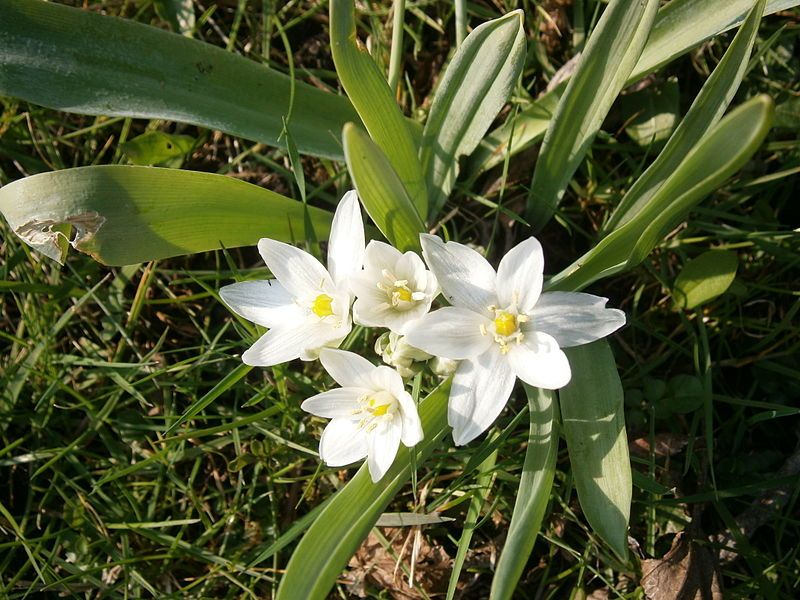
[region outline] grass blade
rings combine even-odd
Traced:
[[[292,81],[285,75],[250,60],[205,43],[138,23],[37,0],[8,0],[3,2],[3,17],[0,21],[0,95],[12,96],[51,108],[84,114],[124,116],[180,121],[218,130],[274,146],[285,146],[285,140],[281,140],[282,120],[289,110]],[[341,160],[342,154],[338,138],[344,123],[359,119],[347,99],[320,90],[302,82],[295,82],[292,130],[299,152]]]
[[[405,187],[386,156],[364,131],[354,124],[349,124],[344,127],[343,137],[347,166],[360,198],[365,208],[374,222],[390,242],[401,251],[412,250],[419,250],[419,233],[424,231],[425,227]]]
[[[331,48],[337,73],[344,88],[353,103],[373,141],[382,151],[397,174],[418,212],[425,217],[427,213],[428,201],[422,169],[410,129],[396,102],[392,91],[376,63],[365,50],[360,49],[357,43],[354,16],[354,5],[352,0],[332,0],[330,4]]]
[[[650,198],[677,167],[691,150],[722,117],[738,89],[747,66],[765,4],[765,0],[759,0],[751,11],[721,60],[697,96],[688,112],[656,160],[632,186],[610,218],[605,228],[609,231],[628,222],[640,211]]]
[[[572,368],[572,381],[559,391],[562,420],[572,470],[581,507],[590,525],[621,559],[627,555],[627,530],[632,492],[632,478],[624,420],[623,391],[612,352],[606,340],[565,350]]]
[[[304,239],[304,209],[301,203],[260,187],[222,175],[169,169],[112,165],[69,169],[27,177],[0,188],[0,210],[15,233],[35,249],[55,260],[62,261],[64,257],[63,241],[70,239],[73,247],[104,264],[117,266],[228,247],[254,245],[264,236],[285,241]],[[324,210],[308,207],[317,235],[327,237],[332,216]]]
[[[491,591],[491,600],[506,600],[512,597],[535,543],[550,496],[554,479],[559,437],[558,426],[555,416],[555,392],[526,386],[530,418],[529,438],[518,492],[505,544],[496,568]]]
[[[468,35],[444,73],[434,98],[423,135],[421,157],[431,197],[431,214],[436,215],[444,204],[454,185],[457,177],[460,157],[474,150],[507,100],[524,65],[526,48],[522,11],[518,10],[479,26]]]
[[[549,281],[549,289],[578,290],[596,280],[638,265],[660,241],[667,230],[680,222],[693,207],[743,166],[761,145],[770,128],[774,111],[774,104],[768,96],[762,95],[754,98],[737,108],[724,118],[698,143],[634,218],[601,240],[599,244]]]
[[[658,0],[644,0],[637,2],[614,0],[607,7],[588,42],[585,50],[557,108],[546,134],[535,168],[527,203],[528,222],[536,229],[540,229],[550,219],[566,188],[618,94],[627,80],[644,47],[658,7]]]
[[[290,560],[278,591],[277,600],[323,600],[328,594],[342,570],[394,496],[411,476],[411,452],[402,447],[392,467],[379,483],[372,483],[365,463],[346,486],[336,494],[303,537]],[[419,404],[419,412],[426,438],[412,450],[416,455],[416,465],[421,464],[438,446],[449,429],[447,425],[447,403],[450,385],[446,383],[438,387]]]

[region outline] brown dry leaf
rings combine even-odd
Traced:
[[[722,600],[721,580],[716,556],[712,551],[692,541],[685,532],[677,534],[669,551],[662,559],[648,559],[642,561],[643,576],[641,582],[646,596],[651,600]]]
[[[682,434],[664,433],[654,435],[653,453],[658,457],[674,456],[682,451],[688,443],[688,436]],[[634,439],[629,445],[630,452],[638,456],[645,457],[649,456],[650,452],[650,441],[645,437]]]
[[[431,546],[423,535],[419,535],[420,544],[417,553],[414,568],[414,586],[409,585],[408,578],[402,567],[398,567],[397,558],[411,571],[410,561],[413,546],[417,532],[417,528],[383,528],[382,532],[391,544],[391,551],[386,549],[372,532],[349,562],[348,591],[359,597],[366,597],[366,587],[373,586],[387,590],[394,600],[417,600],[425,597],[418,591],[419,587],[428,595],[446,592],[448,584],[452,560],[442,546]]]

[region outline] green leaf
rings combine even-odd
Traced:
[[[668,230],[678,224],[697,203],[720,186],[725,180],[739,170],[760,146],[769,130],[774,110],[772,100],[766,95],[753,98],[724,117],[688,154],[636,216],[601,240],[595,247],[549,281],[548,289],[578,290],[598,279],[623,271],[639,264],[660,241]]]
[[[478,524],[481,511],[485,504],[490,492],[497,455],[497,448],[485,460],[477,466],[476,488],[473,492],[464,522],[461,536],[458,543],[456,555],[454,559],[445,600],[452,600],[456,594],[459,577],[465,561],[473,535]]]
[[[281,146],[282,117],[289,112],[291,81],[287,76],[250,60],[205,43],[135,22],[37,0],[4,0],[0,27],[0,94],[20,98],[46,107],[78,113],[125,116],[186,122],[275,146]],[[339,136],[344,123],[359,120],[348,100],[296,81],[291,126],[295,141],[301,153],[338,159],[342,158]]]
[[[708,302],[723,294],[734,281],[738,265],[737,253],[730,251],[712,250],[704,253],[686,263],[676,279],[672,295],[677,306],[684,309],[692,309]]]
[[[619,106],[626,120],[625,130],[629,137],[638,145],[644,147],[654,146],[659,147],[670,137],[674,130],[678,120],[679,104],[680,100],[678,80],[672,76],[660,85],[652,85],[640,90],[622,96],[619,100]]]
[[[386,156],[364,131],[354,124],[347,124],[342,132],[347,166],[362,203],[372,219],[391,244],[403,251],[420,249],[419,234],[425,231],[425,227],[405,187]]]
[[[645,206],[650,198],[674,171],[692,149],[722,117],[733,98],[745,73],[749,57],[758,32],[758,27],[764,7],[764,0],[760,0],[753,8],[719,63],[700,91],[686,115],[659,156],[634,184],[624,197],[606,225],[604,230],[609,231],[629,221]]]
[[[195,139],[189,136],[172,134],[158,131],[149,131],[120,145],[120,149],[125,153],[131,162],[136,165],[147,166],[154,165],[184,156],[194,148]]]
[[[623,390],[612,352],[606,340],[600,341],[566,350],[572,370],[572,378],[569,384],[559,391],[562,420],[573,475],[581,507],[587,520],[595,532],[623,559],[627,554],[627,532],[632,492],[632,480],[624,418]]]
[[[163,19],[169,23],[172,30],[187,36],[191,38],[195,25],[195,15],[194,11],[193,0],[155,0],[154,4],[157,14]]]
[[[545,136],[535,168],[527,203],[528,222],[536,229],[540,229],[551,217],[569,182],[586,153],[614,101],[627,80],[643,49],[658,8],[658,0],[644,0],[633,2],[626,0],[611,0],[588,41],[577,67],[565,90]]]
[[[738,25],[742,22],[754,4],[754,0],[711,1],[707,0],[671,0],[658,14],[643,52],[629,79],[629,84],[641,79],[653,71],[659,66],[667,63],[710,38]],[[547,129],[550,117],[564,89],[563,85],[543,95],[519,113],[514,123],[508,122],[492,131],[470,159],[470,174],[474,175],[500,164],[509,153],[513,156],[539,142]],[[769,0],[764,11],[764,16],[799,5],[800,0]]]
[[[411,131],[396,102],[392,91],[378,66],[366,51],[360,48],[357,41],[354,17],[354,5],[352,0],[331,0],[330,5],[331,49],[337,73],[344,88],[353,103],[373,141],[382,151],[397,174],[418,212],[423,217],[427,216],[428,204],[424,178],[416,147]]]
[[[524,12],[517,10],[497,19],[484,23],[473,30],[459,47],[452,61],[445,70],[433,100],[423,135],[421,157],[431,197],[431,215],[437,215],[452,190],[458,174],[460,158],[474,150],[507,100],[524,66],[526,50],[526,40],[523,26]]]
[[[401,447],[392,467],[378,483],[372,483],[366,463],[356,474],[331,500],[299,543],[290,560],[278,590],[277,600],[324,600],[344,567],[366,537],[394,496],[411,477],[411,452],[416,452],[416,464],[422,463],[440,444],[449,429],[447,425],[447,404],[450,385],[446,383],[433,390],[419,405],[419,413],[425,435],[424,440],[411,450]]]
[[[632,74],[632,78],[639,79],[707,40],[740,24],[753,7],[756,0],[672,0],[661,9],[655,22],[646,46]],[[767,15],[800,5],[799,0],[768,0],[762,14]]]
[[[523,466],[523,471],[505,544],[496,567],[491,590],[491,600],[506,600],[512,597],[532,551],[549,500],[554,478],[559,439],[557,422],[554,416],[555,392],[525,386],[529,406],[530,426],[527,449]]]
[[[19,180],[0,188],[0,210],[15,233],[36,250],[57,261],[63,261],[62,243],[69,238],[73,247],[107,265],[124,265],[227,247],[255,245],[262,236],[290,242],[304,239],[303,204],[257,186],[222,175],[158,168],[113,165],[70,169],[36,175]],[[332,216],[324,210],[308,207],[316,233],[327,237]]]

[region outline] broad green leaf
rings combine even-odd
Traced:
[[[338,77],[374,142],[382,151],[397,174],[418,212],[423,218],[427,215],[428,203],[424,177],[412,133],[395,100],[394,95],[381,71],[365,49],[359,47],[356,35],[353,0],[330,0],[331,49]]]
[[[77,250],[88,254],[103,264],[124,265],[227,247],[255,245],[262,236],[290,242],[304,239],[303,204],[257,186],[223,175],[159,168],[111,165],[70,169],[36,175],[19,180],[0,188],[0,210],[15,233],[36,250],[57,261],[63,261],[66,239]],[[332,216],[324,210],[308,207],[316,233],[327,238]]]
[[[133,164],[143,166],[154,165],[184,156],[194,148],[195,139],[190,136],[171,134],[159,131],[149,131],[120,145],[121,149]]]
[[[668,230],[679,223],[697,203],[720,186],[725,180],[739,170],[760,146],[769,131],[774,110],[772,99],[763,95],[751,99],[728,114],[704,136],[634,217],[601,240],[598,245],[550,280],[549,289],[578,290],[596,280],[638,265],[661,240]]]
[[[734,281],[738,265],[738,258],[736,253],[731,251],[710,250],[687,262],[676,278],[672,296],[677,306],[684,309],[692,309],[708,302],[723,294]]]
[[[654,146],[660,148],[673,132],[678,121],[678,117],[680,98],[678,80],[672,76],[660,85],[652,85],[620,97],[618,103],[625,119],[625,130],[629,137],[638,145],[644,147]]]
[[[595,532],[623,559],[627,554],[627,532],[632,492],[632,479],[624,417],[623,390],[612,352],[606,339],[566,350],[572,370],[572,380],[559,393],[562,422],[579,501],[587,520]]]
[[[218,130],[274,146],[285,146],[280,137],[283,128],[282,119],[289,112],[291,81],[287,76],[250,60],[205,43],[135,22],[37,0],[3,0],[0,22],[0,94],[15,97],[51,108],[84,114],[111,115],[180,121]],[[342,159],[339,137],[344,123],[359,120],[348,100],[296,81],[292,117],[292,132],[300,153]]]
[[[459,169],[458,159],[474,150],[507,100],[524,66],[526,47],[522,10],[517,10],[497,19],[484,23],[473,30],[459,47],[453,59],[446,69],[434,97],[423,134],[421,158],[426,175],[431,202],[431,215],[437,215],[453,188]]]
[[[667,63],[710,38],[736,26],[743,21],[756,0],[671,0],[657,15],[646,46],[629,79],[629,84],[643,78],[659,66]],[[502,162],[507,154],[515,155],[540,141],[548,127],[549,117],[563,92],[563,85],[544,95],[520,112],[513,125],[509,121],[491,132],[469,160],[470,172],[473,176]],[[800,0],[767,0],[764,16],[800,5]]]
[[[609,231],[631,220],[642,208],[692,149],[722,117],[741,83],[757,33],[765,0],[760,0],[753,8],[711,76],[707,80],[684,118],[659,156],[632,186],[608,221],[605,230]]]
[[[342,135],[347,166],[362,203],[372,219],[391,244],[402,251],[411,250],[419,250],[419,234],[424,231],[425,227],[406,189],[387,158],[380,149],[361,128],[353,124],[346,124]]]
[[[525,386],[529,406],[530,428],[522,475],[506,540],[492,580],[491,600],[507,600],[511,598],[527,563],[540,529],[553,484],[559,439],[557,422],[555,418],[555,392]]]
[[[535,168],[527,203],[528,222],[538,230],[550,219],[568,184],[586,153],[614,101],[627,80],[644,47],[658,7],[658,0],[644,0],[633,2],[626,0],[611,0],[588,41],[577,67],[566,88],[545,136]]]
[[[425,435],[424,440],[411,450],[401,447],[392,467],[378,483],[372,483],[366,463],[356,474],[331,500],[299,543],[290,560],[278,589],[277,600],[324,600],[342,571],[394,496],[411,477],[411,452],[416,452],[416,463],[420,464],[438,447],[449,429],[447,425],[447,402],[449,394],[449,382],[433,390],[419,405],[419,413]]]

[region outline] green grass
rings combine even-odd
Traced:
[[[321,467],[315,451],[324,422],[302,413],[299,402],[331,383],[316,364],[296,362],[271,369],[244,369],[238,357],[258,332],[225,311],[215,291],[240,276],[267,277],[266,270],[252,247],[111,270],[73,252],[64,267],[38,257],[1,223],[0,272],[0,597],[161,598],[270,598],[298,538],[320,507],[354,472]],[[687,530],[706,546],[764,494],[786,487],[780,505],[749,540],[740,540],[740,559],[721,567],[727,598],[793,598],[800,578],[800,525],[797,508],[800,478],[778,472],[798,445],[800,265],[796,179],[800,147],[788,103],[800,93],[797,27],[799,12],[763,22],[757,56],[736,102],[766,90],[789,115],[743,172],[699,207],[638,270],[590,287],[627,313],[630,325],[612,341],[625,388],[629,439],[651,448],[668,434],[681,443],[672,456],[646,452],[633,458],[636,475],[630,534],[646,557],[663,557],[676,530]],[[393,512],[440,510],[456,520],[423,527],[427,540],[455,557],[466,518],[477,521],[460,579],[463,598],[486,598],[491,581],[491,555],[502,548],[522,466],[527,431],[525,395],[520,387],[491,434],[462,449],[445,444],[392,503]],[[299,198],[286,153],[185,125],[68,115],[0,98],[0,184],[28,174],[76,166],[127,162],[119,144],[150,128],[191,135],[199,142],[183,167],[229,174]],[[517,597],[564,598],[606,588],[612,597],[641,598],[639,561],[620,565],[588,527],[578,507],[563,443],[553,497]],[[542,234],[550,274],[565,266],[586,249],[622,193],[650,161],[653,150],[637,146],[621,130],[627,115],[614,113],[567,193],[560,213]],[[198,28],[198,37],[285,70],[288,61],[275,19],[286,32],[300,76],[335,88],[323,9],[316,3],[289,4],[274,13],[267,2],[220,4]],[[450,237],[490,248],[493,260],[527,234],[522,223],[511,224],[508,214],[522,211],[533,160],[526,154],[511,160],[504,184],[501,170],[485,175],[472,190],[458,190],[445,210]],[[409,114],[422,107],[453,36],[454,18],[451,2],[409,3],[405,54],[407,81],[402,100]],[[739,273],[729,291],[699,310],[675,310],[670,290],[684,263],[711,247],[736,251]],[[549,64],[559,67],[571,54],[569,38],[554,48],[537,35],[543,17],[532,2],[522,2],[537,51],[529,60],[519,97],[542,90]],[[663,71],[679,78],[684,110],[724,48],[724,35]],[[329,206],[347,185],[343,165],[303,160],[309,201]],[[361,16],[362,36],[371,33],[387,66],[386,3]],[[124,16],[162,25],[149,5],[126,5]],[[348,343],[372,357],[373,334],[357,331]],[[497,15],[489,3],[469,5],[474,22]],[[390,598],[391,592],[367,585],[369,598]],[[475,469],[496,450],[496,460],[487,473]],[[344,584],[331,597],[348,597]],[[594,2],[584,12],[590,25]]]

